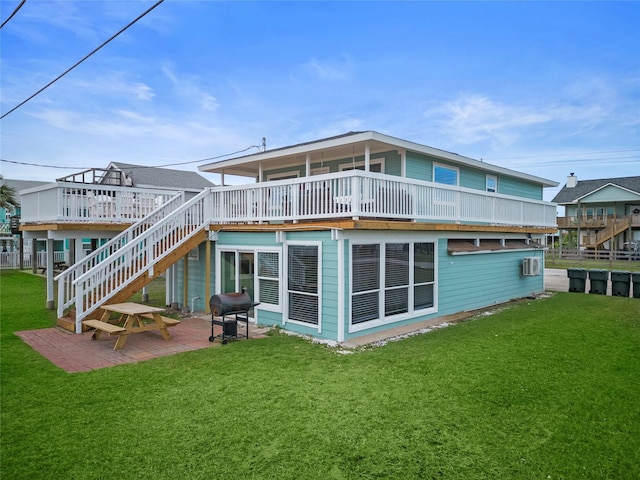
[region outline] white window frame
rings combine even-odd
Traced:
[[[339,169],[341,172],[350,170],[357,169],[357,167],[364,167],[365,165],[364,159],[361,161],[353,162],[349,163],[349,162],[342,163],[339,165]],[[380,173],[385,173],[385,157],[376,157],[378,158],[371,159],[369,163],[370,167],[373,165],[380,165]]]
[[[313,176],[330,173],[330,167],[328,166],[321,166],[323,167],[319,167],[311,168],[310,175],[311,176]]]
[[[377,319],[356,324],[352,324],[352,301],[348,305],[348,333],[354,333],[410,319],[438,313],[438,243],[436,238],[429,237],[427,238],[413,238],[400,242],[391,238],[382,240],[371,238],[351,238],[349,242],[349,298],[353,297],[353,269],[352,265],[353,257],[352,245],[368,245],[375,244],[380,246],[379,251],[381,256],[380,261],[380,274],[378,294],[379,298],[379,315]],[[385,246],[389,243],[409,243],[409,293],[407,301],[408,312],[387,317],[383,317],[385,307],[384,298],[386,290],[385,283],[386,268],[384,259]],[[414,253],[414,247],[415,243],[433,243],[434,249],[433,307],[414,309],[415,276],[414,267],[415,262]]]
[[[254,253],[254,299],[251,300],[258,302],[260,297],[258,275],[258,252],[278,253],[279,257],[279,282],[278,291],[280,302],[278,305],[261,303],[253,308],[255,309],[282,313],[283,309],[283,252],[282,248],[276,247],[262,247],[231,245],[216,245],[215,252],[215,291],[220,293],[222,286],[222,254],[226,252],[233,252],[237,255],[241,253]],[[238,262],[235,268],[239,268]]]
[[[490,193],[498,193],[498,181],[497,176],[493,175],[486,175],[486,191]],[[494,187],[490,187],[489,182],[491,179],[494,183],[495,185]]]
[[[287,296],[283,298],[284,307],[283,318],[283,325],[289,323],[301,326],[311,330],[315,330],[319,333],[322,333],[322,301],[323,297],[322,268],[322,241],[292,241],[284,243],[283,260],[282,280],[283,284],[282,287],[283,295]],[[317,247],[318,256],[317,269],[318,267],[317,277],[318,285],[317,289],[318,307],[318,324],[316,325],[289,318],[289,295],[290,291],[288,287],[289,255],[289,246],[313,246]]]
[[[273,173],[267,175],[267,181],[287,180],[288,179],[299,178],[300,176],[300,172],[296,170],[296,171],[287,172]]]

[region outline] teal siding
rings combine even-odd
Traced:
[[[370,161],[373,162],[380,158],[384,158],[384,173],[391,175],[401,176],[401,157],[397,151],[388,151],[386,152],[378,152],[370,156]],[[355,155],[357,156],[330,160],[319,162],[315,161],[311,162],[311,169],[328,168],[330,173],[334,173],[339,172],[341,166],[364,162],[364,155]],[[284,175],[288,173],[298,174],[298,176],[306,176],[306,164],[290,167],[268,170],[263,172],[263,181],[267,181],[268,177],[275,174]]]
[[[499,253],[449,256],[447,249],[447,238],[439,238],[437,242],[437,312],[353,333],[348,333],[349,323],[349,241],[344,241],[344,310],[345,326],[344,339],[348,339],[454,313],[486,307],[543,292],[544,288],[544,276],[524,277],[520,275],[522,261],[524,257],[536,255],[542,257],[542,252],[519,252],[507,251]],[[331,240],[331,231],[315,232],[287,232],[286,240],[290,242],[322,242],[321,279],[322,332],[318,333],[316,328],[302,324],[286,323],[285,328],[290,331],[325,339],[338,340],[339,291],[338,241]],[[203,311],[212,292],[205,292],[205,261],[206,247],[204,243],[199,248],[199,260],[189,260],[189,286],[187,298],[181,301],[184,306],[190,309],[192,297],[201,296],[193,302],[196,310]],[[258,246],[276,246],[274,233],[241,233],[221,232],[218,239],[219,247]],[[258,322],[262,325],[282,325],[282,313],[258,309]],[[214,247],[212,250],[211,287],[215,285]],[[182,278],[183,262],[179,262],[179,278]],[[380,237],[395,238],[384,232],[380,232]],[[179,299],[183,296],[181,287],[176,293]],[[286,278],[286,271],[282,271],[282,279]]]
[[[208,304],[209,298],[214,293],[205,291],[206,283],[206,243],[201,243],[198,248],[199,259],[188,259],[188,284],[187,299],[184,298],[183,280],[184,276],[184,260],[179,261],[176,265],[178,269],[178,285],[175,294],[175,298],[184,308],[191,309],[192,301],[193,297],[200,297],[193,301],[194,311],[204,311]],[[211,288],[214,289],[214,279],[215,265],[214,250],[212,247],[211,252]]]
[[[275,232],[262,232],[258,233],[250,232],[220,232],[218,236],[217,242],[219,246],[224,246],[233,247],[240,246],[263,247],[267,247],[276,246],[275,237]]]
[[[640,202],[640,195],[614,186],[607,186],[581,199],[581,203],[585,204],[588,203],[596,203],[600,204],[608,202]]]
[[[450,256],[447,251],[447,240],[443,238],[437,241],[438,285],[438,309],[436,313],[417,317],[350,334],[348,330],[348,317],[345,323],[345,339],[355,338],[362,335],[379,332],[398,326],[406,325],[464,311],[477,309],[544,292],[544,276],[526,277],[520,275],[522,261],[524,257],[537,255],[542,257],[542,252],[509,252],[486,254]]]
[[[487,173],[483,171],[472,169],[460,168],[460,186],[463,187],[477,190],[486,191],[486,179]]]
[[[543,189],[541,185],[507,176],[499,176],[498,181],[498,192],[502,194],[522,197],[537,200],[543,200]]]
[[[544,276],[525,277],[520,274],[522,261],[526,256],[537,256],[543,259],[543,253],[539,251],[515,252],[506,252],[486,254],[450,256],[447,251],[447,241],[442,239],[439,246],[439,315],[445,315],[485,307],[534,294],[544,292]]]
[[[409,178],[426,181],[432,181],[433,159],[427,156],[410,151],[406,151],[406,177]]]

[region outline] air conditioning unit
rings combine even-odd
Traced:
[[[522,265],[522,276],[539,276],[541,273],[541,257],[524,257]]]

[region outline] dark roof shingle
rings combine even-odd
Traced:
[[[189,189],[201,189],[214,186],[214,184],[196,172],[169,169],[165,168],[143,166],[118,162],[112,162],[111,164],[132,178],[133,186],[148,186],[168,188]]]
[[[639,194],[640,194],[640,175],[633,177],[628,177],[610,178],[590,180],[579,180],[574,188],[568,188],[566,184],[558,193],[551,202],[562,204],[574,203],[578,199],[608,184],[616,185]]]

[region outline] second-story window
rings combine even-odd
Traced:
[[[433,171],[433,176],[434,182],[444,184],[457,186],[458,182],[459,172],[457,168],[451,167],[446,166],[438,164],[434,164]]]
[[[497,191],[497,177],[491,175],[487,175],[486,178],[486,191],[492,193],[496,193]]]

